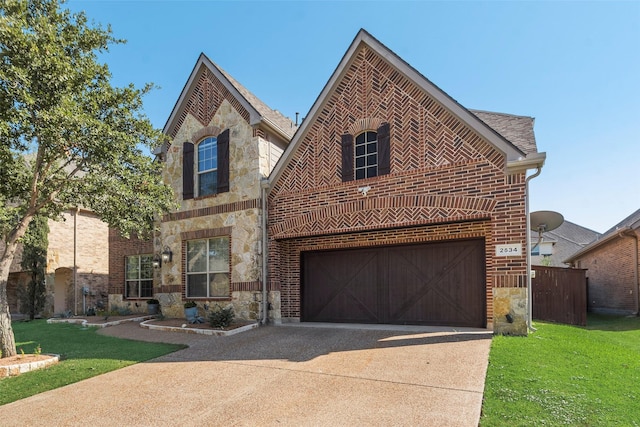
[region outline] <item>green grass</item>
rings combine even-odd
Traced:
[[[588,319],[588,327],[584,328],[541,322],[534,323],[537,331],[526,337],[495,336],[492,343],[487,374],[481,420],[481,427],[496,426],[640,426],[640,317],[624,318],[591,315]]]
[[[185,347],[181,345],[142,342],[120,339],[96,334],[98,328],[83,328],[79,325],[67,324],[48,324],[43,319],[30,322],[16,322],[12,324],[18,350],[23,349],[25,353],[34,353],[34,349],[40,344],[43,353],[61,354],[61,362],[48,368],[22,374],[16,377],[0,379],[0,405],[4,404],[131,365],[164,355]]]

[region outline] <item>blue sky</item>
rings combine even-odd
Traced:
[[[525,1],[409,1],[338,1],[160,1],[70,0],[65,6],[73,10],[85,10],[89,18],[105,26],[110,23],[115,36],[129,40],[126,44],[113,46],[101,59],[109,65],[116,85],[154,83],[161,87],[145,98],[145,111],[156,127],[163,127],[201,51],[271,107],[294,119],[296,111],[305,116],[360,28],[365,29],[465,107],[534,117],[538,149],[547,153],[547,161],[541,175],[531,181],[531,210],[555,210],[570,221],[602,233],[640,207],[640,185],[637,172],[640,166],[640,2]]]

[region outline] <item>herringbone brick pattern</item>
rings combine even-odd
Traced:
[[[172,128],[168,133],[173,139],[189,114],[196,118],[203,126],[207,126],[224,100],[227,100],[247,122],[251,121],[249,113],[219,80],[214,76],[212,72],[205,67],[203,67],[197,83],[183,110]]]
[[[322,109],[308,126],[308,132],[300,142],[269,195],[269,288],[281,291],[283,318],[300,316],[300,296],[301,252],[341,248],[408,244],[446,239],[484,238],[486,247],[486,296],[487,322],[493,322],[493,287],[526,287],[526,256],[495,257],[495,244],[526,243],[525,190],[525,174],[505,175],[505,157],[472,129],[439,104],[428,94],[364,45],[357,53],[333,92],[328,95]],[[343,183],[341,179],[341,135],[376,129],[382,121],[390,123],[391,143],[391,172],[387,175]]]

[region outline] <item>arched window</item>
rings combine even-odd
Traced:
[[[390,174],[390,127],[388,123],[384,122],[378,127],[377,131],[370,130],[366,130],[360,133],[355,137],[351,134],[345,134],[341,136],[341,157],[342,155],[341,173],[342,181],[345,182]]]
[[[183,200],[229,192],[229,128],[216,136],[210,136],[200,141],[196,146],[188,140],[183,143]]]
[[[355,179],[363,179],[377,176],[378,155],[377,154],[377,132],[370,131],[366,131],[356,136],[355,141]]]
[[[218,165],[217,142],[217,138],[213,137],[208,137],[200,142],[197,147],[197,180],[198,196],[204,196],[217,193],[217,175]]]

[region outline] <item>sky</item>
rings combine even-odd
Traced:
[[[278,1],[217,1],[71,0],[64,5],[74,11],[84,10],[93,23],[112,27],[114,37],[126,39],[127,44],[114,45],[99,58],[110,67],[116,87],[132,83],[140,87],[151,81],[159,87],[145,98],[145,113],[156,127],[163,128],[201,52],[206,55],[269,106],[294,119],[296,111],[304,118],[359,30],[363,28],[466,108],[534,117],[538,151],[546,152],[547,160],[540,176],[530,180],[530,211],[549,210],[561,213],[566,220],[602,233],[640,208],[640,1]]]

